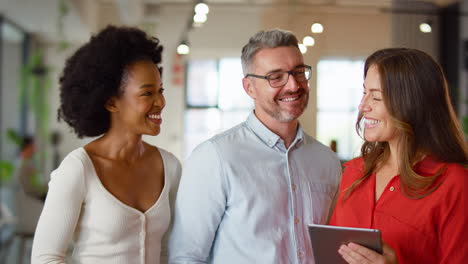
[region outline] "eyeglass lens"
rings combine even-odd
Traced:
[[[289,72],[278,72],[272,73],[268,75],[267,76],[269,82],[272,87],[277,87],[285,85],[288,81],[290,73],[291,74],[292,74],[296,81],[299,82],[304,82],[310,79],[310,69],[305,67],[301,67]]]

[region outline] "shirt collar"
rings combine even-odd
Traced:
[[[267,145],[271,147],[275,146],[281,139],[281,138],[265,126],[256,116],[253,111],[252,112],[248,117],[246,121],[247,126],[251,128],[254,133]],[[304,134],[300,125],[299,124],[297,131],[296,136],[291,146],[303,140]]]
[[[429,155],[423,158],[420,162],[416,163],[414,167],[412,168],[418,173],[420,173],[429,175],[433,175],[439,171],[442,167],[446,165],[445,163],[437,161],[434,157],[433,157]],[[347,162],[343,165],[346,167],[357,169],[362,169],[364,165],[362,157],[360,157]]]
[[[428,155],[414,166],[414,169],[416,172],[430,175],[434,175],[435,173],[439,172],[442,167],[446,165],[446,163],[438,161],[435,157]]]

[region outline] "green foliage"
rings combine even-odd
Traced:
[[[42,182],[40,175],[40,173],[34,173],[34,174],[30,176],[30,181],[32,185],[33,186],[37,189],[43,189],[44,192],[48,191],[47,190]]]
[[[12,176],[12,174],[14,170],[14,166],[13,162],[5,160],[0,160],[0,181],[5,182],[3,181],[8,181]],[[22,139],[19,133],[13,129],[9,128],[11,129],[7,129],[6,137],[7,141],[8,141],[14,144],[19,147],[22,143]]]
[[[0,160],[0,181],[4,182],[9,180],[13,174],[14,166],[12,162],[3,160]]]
[[[47,140],[49,116],[49,106],[47,102],[49,91],[52,84],[50,75],[51,69],[43,64],[43,54],[40,50],[33,53],[28,64],[27,64],[21,69],[20,92],[20,102],[24,102],[31,107],[32,112],[37,123],[37,134]]]
[[[63,51],[70,47],[70,44],[66,39],[65,33],[64,26],[65,17],[67,16],[69,12],[69,8],[66,1],[64,0],[58,0],[58,13],[59,13],[57,21],[57,31],[59,38],[59,42],[58,49],[59,51]]]
[[[20,146],[22,142],[22,139],[18,132],[13,129],[9,128],[8,130],[7,128],[7,134],[6,132],[7,140],[8,140],[18,146]]]
[[[33,118],[36,122],[35,133],[36,142],[40,142],[44,143],[49,142],[50,137],[49,134],[49,105],[48,103],[49,93],[52,86],[52,82],[50,74],[52,69],[44,64],[43,53],[40,49],[33,52],[28,63],[21,69],[20,92],[20,101],[23,104],[27,104],[33,116]],[[39,159],[39,164],[44,164],[47,158],[46,148],[41,147],[38,148],[40,160]]]
[[[68,15],[69,10],[68,6],[65,0],[60,0],[58,1],[59,7],[58,6],[59,13],[61,17],[66,15],[67,13]]]
[[[52,86],[52,80],[50,75],[51,69],[44,64],[43,50],[39,48],[31,52],[28,63],[22,66],[20,70],[20,77],[18,81],[18,111],[23,111],[23,106],[27,105],[29,110],[32,114],[36,124],[35,133],[36,142],[49,142],[50,138],[48,129],[49,119],[49,106],[48,101],[50,89]],[[65,18],[69,12],[68,4],[66,0],[57,0],[59,15],[57,22],[57,32],[59,36],[59,50],[64,50],[70,46],[65,38],[64,29],[64,24]],[[11,161],[5,160],[0,160],[0,181],[5,181],[11,178],[14,169],[14,165]],[[22,139],[21,134],[12,129],[8,129],[6,134],[6,140],[20,147]],[[46,148],[39,148],[40,164],[44,164],[47,156]],[[1,140],[5,140],[2,136]]]

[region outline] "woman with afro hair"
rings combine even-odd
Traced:
[[[60,106],[58,112],[59,120],[64,120],[74,131],[78,137],[98,137],[88,144],[69,153],[56,170],[52,172],[47,198],[38,223],[33,243],[32,263],[65,263],[67,249],[73,241],[73,252],[71,259],[73,263],[165,263],[165,235],[171,223],[171,213],[181,171],[180,162],[171,153],[146,143],[142,139],[143,135],[158,136],[162,120],[161,115],[165,105],[160,69],[162,47],[157,38],[152,38],[137,28],[108,26],[80,48],[68,59],[60,79]]]

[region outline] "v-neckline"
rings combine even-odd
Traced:
[[[383,189],[379,197],[378,198],[376,197],[377,173],[373,173],[372,191],[373,193],[372,197],[374,202],[374,207],[381,203],[382,197],[386,192],[389,187],[394,182],[395,178],[399,176],[399,174],[392,176]]]
[[[161,151],[156,147],[157,150],[160,154],[163,163],[164,179],[164,183],[163,188],[158,198],[153,205],[143,212],[125,203],[112,194],[102,183],[98,175],[95,167],[93,162],[91,158],[85,149],[82,146],[81,148],[91,166],[93,175],[102,191],[119,205],[131,211],[137,212],[140,215],[145,215],[151,211],[159,206],[161,198],[165,195],[168,183],[166,165],[166,161]]]

